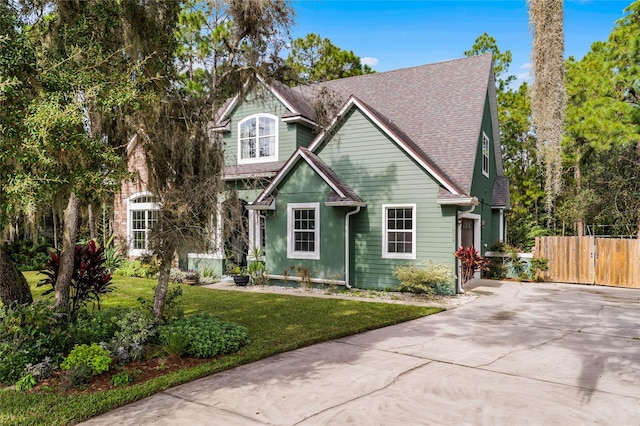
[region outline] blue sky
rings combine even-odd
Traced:
[[[531,41],[526,0],[433,1],[429,0],[395,1],[369,0],[291,0],[296,14],[296,25],[292,32],[293,38],[302,37],[308,33],[318,33],[343,49],[352,50],[359,56],[372,64],[376,71],[385,71],[463,57],[463,51],[470,49],[476,37],[486,32],[495,37],[501,50],[511,50],[514,58],[509,72],[518,76],[520,81],[528,80],[528,69]],[[587,52],[594,41],[606,40],[615,22],[623,16],[623,11],[632,1],[576,0],[565,0],[565,55],[580,58]]]

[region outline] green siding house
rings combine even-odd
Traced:
[[[360,76],[292,88],[276,83],[258,82],[245,98],[234,97],[223,107],[213,128],[225,147],[225,177],[232,195],[220,202],[239,201],[244,213],[244,244],[230,244],[230,233],[217,229],[218,251],[207,254],[190,254],[190,267],[204,261],[223,266],[225,249],[237,252],[235,262],[244,263],[250,247],[261,247],[271,281],[298,281],[372,289],[393,289],[399,283],[392,273],[396,266],[432,260],[449,264],[456,275],[459,269],[453,254],[458,246],[473,246],[482,253],[505,237],[504,211],[510,207],[508,181],[503,172],[498,126],[494,76],[490,54],[370,75]],[[331,99],[339,105],[329,125],[320,126],[316,114],[320,99]]]

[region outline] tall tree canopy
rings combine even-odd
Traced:
[[[298,80],[304,82],[319,82],[354,76],[375,73],[368,65],[362,64],[361,59],[352,51],[344,50],[336,46],[327,38],[322,38],[319,34],[311,33],[303,38],[298,38],[292,41],[290,53],[285,62],[296,74],[293,78],[294,82]]]

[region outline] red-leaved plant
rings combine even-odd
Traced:
[[[467,283],[477,271],[488,271],[488,264],[490,260],[479,255],[478,251],[472,246],[469,247],[460,247],[454,252],[454,256],[460,260],[462,277],[463,291],[467,292]]]
[[[104,263],[104,248],[97,245],[93,239],[84,244],[77,244],[75,248],[74,269],[70,289],[70,299],[69,312],[72,316],[83,306],[92,300],[96,302],[100,310],[100,296],[111,291],[111,274],[107,273]],[[45,270],[40,272],[48,277],[39,282],[37,286],[51,285],[51,289],[46,290],[43,294],[49,294],[55,291],[55,283],[58,275],[60,263],[60,250],[50,252],[50,259],[45,265]]]

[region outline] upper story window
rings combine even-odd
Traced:
[[[277,161],[278,155],[278,121],[276,116],[265,114],[258,114],[246,118],[238,124],[238,164],[256,162],[273,161]]]
[[[482,138],[482,172],[484,176],[489,177],[489,163],[490,141],[488,136],[483,131]]]
[[[416,204],[398,205],[393,205],[383,205],[383,230],[382,253],[382,258],[401,259],[416,259]]]
[[[128,224],[129,254],[133,256],[140,256],[147,253],[149,246],[149,233],[154,224],[157,223],[160,206],[158,198],[148,193],[134,196],[128,200],[128,215],[127,220]]]

